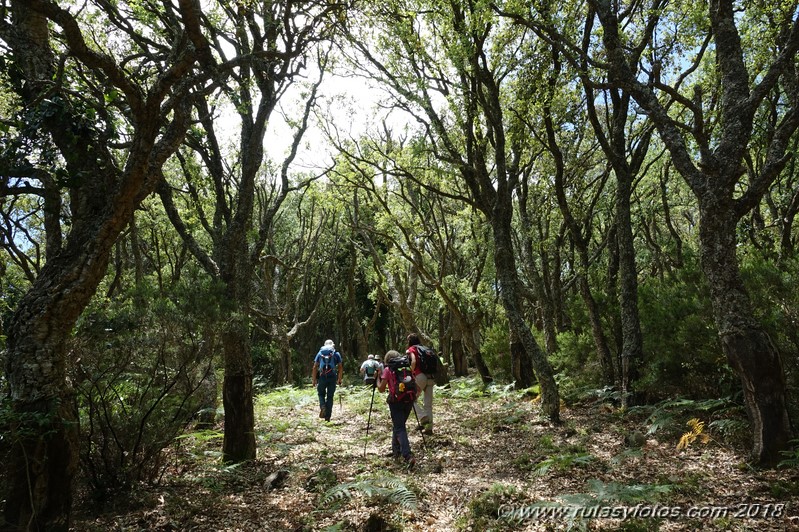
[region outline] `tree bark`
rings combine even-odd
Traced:
[[[457,377],[464,377],[468,375],[468,366],[464,351],[462,337],[462,332],[454,317],[450,319],[451,327],[451,356],[454,367],[454,375]]]
[[[512,376],[514,380],[514,389],[521,390],[528,388],[534,384],[535,380],[535,376],[531,364],[525,362],[529,361],[530,357],[526,356],[526,352],[521,341],[511,333],[509,347]]]
[[[622,340],[622,349],[620,354],[621,384],[621,402],[624,407],[634,404],[634,382],[638,379],[643,356],[643,340],[638,309],[638,282],[630,209],[630,199],[632,192],[632,174],[617,171],[616,214],[616,232],[619,256],[619,298]]]
[[[736,255],[736,222],[727,208],[716,209],[700,203],[701,216],[700,235],[702,269],[709,283],[715,319],[723,350],[730,365],[741,380],[747,411],[752,424],[753,441],[752,456],[760,465],[775,466],[782,458],[780,451],[786,449],[792,434],[788,412],[783,365],[779,353],[766,333],[755,319],[750,299],[742,281]]]
[[[560,423],[559,413],[560,405],[558,390],[551,367],[544,352],[541,350],[524,318],[520,308],[518,288],[519,284],[511,235],[511,214],[510,197],[501,198],[502,193],[500,189],[492,218],[495,247],[494,257],[501,298],[511,329],[511,338],[518,338],[523,345],[529,362],[520,362],[520,378],[524,379],[531,365],[541,386],[541,406],[544,413],[553,423]],[[532,385],[532,379],[517,381],[517,386],[526,388]]]
[[[188,113],[184,105],[185,95],[176,83],[187,75],[195,57],[184,50],[176,50],[173,65],[158,65],[164,68],[153,84],[164,90],[146,93],[132,86],[112,59],[88,48],[75,18],[52,2],[16,1],[12,3],[13,25],[0,24],[0,36],[9,44],[26,80],[20,95],[29,109],[35,109],[47,95],[51,105],[61,107],[43,115],[41,126],[57,146],[70,177],[72,226],[63,249],[58,249],[57,238],[48,238],[48,261],[18,305],[8,327],[6,366],[15,416],[13,442],[9,463],[11,487],[4,511],[7,529],[68,531],[72,498],[72,484],[78,461],[78,417],[74,394],[66,378],[67,356],[65,345],[75,322],[92,297],[106,270],[114,242],[132,217],[134,209],[154,188],[153,174],[176,149],[186,129]],[[56,62],[48,40],[50,19],[64,30],[62,34],[74,60],[85,65],[88,76],[96,67],[105,82],[124,87],[134,126],[124,170],[117,167],[114,157],[82,116],[69,105],[70,93],[53,90]],[[167,94],[175,101],[172,111],[162,108]],[[186,24],[197,19],[183,12]],[[57,224],[49,222],[47,228],[56,231]],[[48,201],[48,208],[55,208],[55,201]]]
[[[254,410],[252,392],[253,369],[249,340],[249,330],[248,323],[243,314],[234,314],[222,335],[222,343],[224,362],[223,398],[224,414],[223,461],[237,463],[256,458],[256,449],[254,427]]]

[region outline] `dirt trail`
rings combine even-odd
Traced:
[[[224,468],[217,460],[221,441],[214,433],[183,439],[170,458],[173,464],[160,486],[143,489],[132,496],[135,503],[92,519],[78,518],[74,530],[190,530],[269,531],[364,530],[384,522],[398,530],[697,530],[799,530],[799,475],[794,468],[759,472],[746,467],[741,449],[732,450],[715,443],[693,442],[684,452],[676,449],[679,433],[661,431],[647,437],[641,419],[620,415],[601,403],[562,409],[563,425],[554,428],[540,418],[535,400],[498,388],[486,397],[473,381],[454,382],[451,390],[435,390],[435,435],[422,437],[418,430],[411,430],[411,445],[419,463],[412,473],[384,456],[390,449],[390,422],[384,396],[376,393],[368,440],[365,433],[372,389],[353,386],[339,388],[331,423],[319,419],[314,390],[284,388],[257,399],[259,458],[253,463]],[[518,522],[498,518],[499,513],[519,509]],[[707,517],[690,518],[687,512],[699,512]],[[556,504],[547,510],[542,502]],[[321,503],[326,492],[330,501]]]

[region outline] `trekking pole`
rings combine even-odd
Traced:
[[[424,431],[413,403],[411,407],[411,408],[417,420],[417,422],[420,434],[422,436],[423,446],[427,451],[425,436],[424,438]]]
[[[369,432],[371,416],[376,387],[376,380],[373,384],[373,390],[369,410],[368,418],[364,448],[364,452],[363,456],[366,457],[366,450],[368,442],[368,432]]]

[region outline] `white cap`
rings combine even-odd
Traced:
[[[333,347],[335,346],[333,340],[329,339],[325,341],[324,345],[328,347]]]
[[[368,359],[373,359],[376,357],[372,354],[369,354],[368,357]]]

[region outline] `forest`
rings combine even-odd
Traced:
[[[799,228],[799,0],[382,0],[0,0],[0,462],[0,530],[732,530],[785,530],[799,525],[799,444],[793,427],[799,418]],[[418,466],[410,472],[387,460],[392,431],[384,396],[363,385],[358,370],[368,355],[404,349],[410,332],[441,356],[435,389],[436,430],[426,436],[412,413],[407,423]],[[330,338],[344,357],[330,423],[318,418],[313,355]]]

